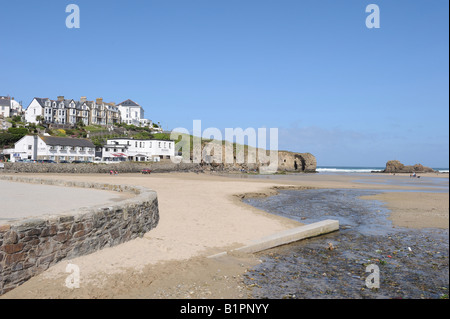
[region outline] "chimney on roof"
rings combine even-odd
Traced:
[[[103,104],[103,98],[97,98],[96,100],[96,104]]]
[[[64,96],[58,96],[58,101],[64,101]]]
[[[82,96],[80,99],[81,100],[79,101],[83,103],[87,101],[87,97],[86,96]]]

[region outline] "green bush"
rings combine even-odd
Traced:
[[[28,134],[28,129],[23,127],[12,127],[8,129],[8,133],[15,135],[22,135],[22,137]]]
[[[18,134],[4,133],[0,133],[0,148],[6,148],[13,147],[16,142],[20,140],[23,136],[23,135]]]
[[[21,120],[21,116],[17,115],[15,116],[13,116],[12,119],[13,122],[21,122],[22,118]]]

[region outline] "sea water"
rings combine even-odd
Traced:
[[[318,166],[316,169],[317,172],[322,173],[363,173],[380,172],[382,171],[386,168],[382,167],[357,167],[337,166]]]
[[[322,173],[361,173],[382,172],[385,168],[386,167],[365,166],[367,167],[351,166],[318,166],[316,170],[317,172]],[[445,173],[449,173],[449,168],[433,168],[436,172]]]

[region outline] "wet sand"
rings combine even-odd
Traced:
[[[3,296],[1,298],[249,298],[249,290],[243,282],[243,276],[248,268],[258,264],[258,259],[251,256],[244,258],[231,257],[225,260],[208,260],[204,257],[243,245],[252,240],[300,225],[298,221],[270,214],[242,203],[243,194],[254,196],[265,196],[277,194],[276,187],[306,188],[393,189],[406,191],[391,193],[386,199],[395,213],[404,196],[410,191],[430,191],[419,183],[427,181],[425,177],[407,184],[362,183],[356,180],[368,179],[378,182],[382,180],[395,180],[406,176],[378,174],[364,176],[315,174],[281,175],[274,178],[247,176],[222,176],[206,174],[171,173],[146,175],[126,174],[116,176],[102,175],[34,175],[41,177],[58,179],[91,181],[145,186],[157,192],[160,207],[160,225],[142,238],[86,256],[64,261]],[[430,203],[439,200],[442,213],[431,218],[442,227],[448,227],[448,200],[434,198],[435,193],[415,192]],[[81,288],[68,290],[64,283],[68,274],[65,270],[68,263],[78,264],[81,271]],[[416,210],[417,220],[411,227],[420,226],[422,221],[430,219],[429,213],[419,211],[413,206],[404,208],[408,213]],[[405,216],[392,214],[393,224],[401,223]],[[437,176],[433,173],[432,177],[443,178],[448,182],[448,176]],[[418,196],[411,196],[412,202]]]
[[[364,196],[360,198],[371,200],[377,200],[383,202],[391,212],[389,219],[393,221],[396,226],[420,229],[421,228],[438,228],[449,229],[449,193],[415,193],[396,192],[394,193],[385,193],[369,196]]]

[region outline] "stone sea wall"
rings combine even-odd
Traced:
[[[58,173],[69,174],[73,173],[78,174],[84,174],[107,173],[112,170],[121,173],[138,173],[145,169],[149,169],[155,172],[161,172],[159,173],[176,171],[183,172],[193,172],[201,170],[199,164],[189,163],[174,163],[169,160],[153,163],[124,162],[115,164],[105,164],[85,163],[71,164],[67,163],[63,164],[47,163],[29,163],[13,162],[4,163],[4,172],[31,173]]]
[[[142,187],[93,183],[50,180],[11,176],[0,176],[1,180],[70,187],[79,187],[133,193],[133,197],[110,205],[76,210],[57,215],[42,216],[39,218],[22,220],[0,225],[0,295],[9,291],[64,259],[69,259],[95,252],[105,247],[111,247],[142,236],[158,225],[159,219],[158,201],[156,192]]]

